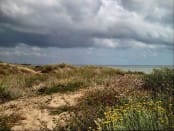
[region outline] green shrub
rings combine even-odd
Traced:
[[[44,87],[38,90],[39,93],[42,94],[50,94],[58,92],[62,92],[61,93],[70,91],[71,92],[78,90],[78,89],[86,87],[85,83],[81,81],[69,81],[71,82],[64,83],[60,83],[52,87]]]
[[[111,106],[115,105],[118,101],[119,99],[115,96],[118,96],[118,92],[113,89],[115,88],[106,88],[102,89],[97,89],[92,91],[86,92],[85,97],[83,97],[85,104],[92,106],[97,106],[101,105],[106,106]]]
[[[144,87],[147,89],[149,89],[153,91],[159,93],[157,92],[170,93],[174,95],[174,69],[162,68],[164,69],[154,69],[152,73],[150,74],[148,74],[144,75]]]
[[[0,86],[0,103],[3,102],[10,101],[8,100],[16,99],[22,96],[24,96],[25,92],[24,90],[14,87],[15,88],[10,87],[6,87]]]
[[[30,89],[29,88],[25,88],[27,87],[26,83],[26,79],[27,79],[25,75],[10,75],[8,76],[7,76],[2,79],[0,79],[0,101],[3,102],[14,99],[21,97],[27,94]]]
[[[25,75],[23,76],[24,80],[24,84],[25,88],[29,87],[27,88],[31,88],[34,86],[32,85],[37,85],[42,82],[46,81],[49,77],[47,74],[41,74],[43,75],[37,74],[39,75],[26,75],[28,76]]]
[[[89,127],[93,127],[92,128],[96,127],[94,120],[98,118],[99,117],[103,117],[103,113],[104,111],[103,107],[95,106],[96,107],[89,106],[85,106],[87,107],[81,107],[77,109],[71,109],[73,110],[70,110],[74,112],[69,112],[71,117],[67,122],[68,123],[67,125],[62,127],[62,125],[59,125],[57,120],[56,122],[55,120],[55,122],[57,126],[53,129],[56,131],[60,130],[65,131],[85,131],[89,130]]]
[[[143,75],[145,73],[141,71],[131,71],[129,70],[125,73],[128,74],[136,74]]]
[[[10,99],[10,96],[8,92],[7,91],[8,86],[5,82],[1,82],[0,85],[0,102],[2,102],[8,99]]]
[[[45,66],[41,71],[41,73],[49,73],[53,71],[54,69],[54,67],[50,66]]]
[[[9,118],[0,116],[0,131],[10,131],[11,130],[7,123],[7,119]]]

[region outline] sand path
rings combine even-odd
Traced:
[[[78,91],[76,92],[63,94],[57,93],[50,95],[40,96],[28,98],[23,98],[16,100],[11,101],[0,105],[0,115],[4,114],[9,116],[13,114],[17,114],[21,116],[22,118],[22,120],[16,121],[17,122],[13,125],[12,130],[18,131],[21,130],[40,130],[41,124],[46,126],[47,128],[52,129],[55,125],[56,124],[52,121],[55,119],[60,119],[61,124],[64,124],[63,118],[61,121],[61,117],[68,117],[68,112],[63,112],[59,114],[54,115],[50,113],[50,110],[54,109],[54,110],[60,107],[65,106],[75,106],[77,102],[77,99],[81,97],[82,96],[84,91]]]

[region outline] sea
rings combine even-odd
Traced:
[[[110,67],[116,69],[120,69],[124,71],[136,71],[143,72],[148,74],[152,72],[154,68],[155,69],[159,69],[164,68],[174,69],[174,66],[172,65],[109,65],[106,67]]]

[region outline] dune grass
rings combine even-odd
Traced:
[[[1,77],[0,78],[0,97],[1,101],[5,99],[9,99],[10,100],[18,98],[25,96],[31,96],[41,94],[47,94],[59,92],[74,91],[78,90],[78,89],[97,85],[101,85],[105,83],[107,79],[111,79],[111,77],[113,77],[124,74],[125,73],[121,71],[108,68],[99,67],[91,66],[80,67],[76,67],[69,65],[63,64],[57,65],[35,66],[24,66],[23,64],[23,67],[30,68],[38,73],[36,74],[21,71],[21,69],[16,67],[17,66],[13,66],[6,64],[7,65],[2,65],[1,64],[0,69],[2,72],[0,72]],[[33,88],[41,83],[44,85],[36,90]]]

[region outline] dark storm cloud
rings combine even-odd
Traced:
[[[172,0],[167,1],[149,0],[145,1],[135,0],[79,0],[74,1],[70,0],[22,0],[0,0],[0,47],[6,47],[15,46],[20,43],[24,43],[31,46],[50,47],[50,46],[67,48],[74,47],[109,47],[113,48],[118,47],[143,46],[144,47],[159,46],[163,45],[163,47],[171,48],[173,44],[173,29],[172,25],[173,15],[172,11],[173,7]],[[131,45],[128,43],[130,41]]]
[[[87,37],[81,34],[77,35],[79,36],[70,33],[62,34],[58,34],[57,36],[57,33],[53,34],[41,34],[29,33],[25,32],[15,31],[11,29],[2,28],[2,32],[0,32],[1,36],[3,36],[4,37],[0,37],[0,42],[2,47],[11,46],[16,46],[16,44],[23,43],[27,43],[28,45],[35,46],[35,45],[41,47],[45,47],[54,46],[54,47],[58,46],[63,48],[66,47],[72,47],[76,46],[81,47],[87,47],[91,46],[90,43],[90,39]],[[68,40],[67,38],[68,36]]]

